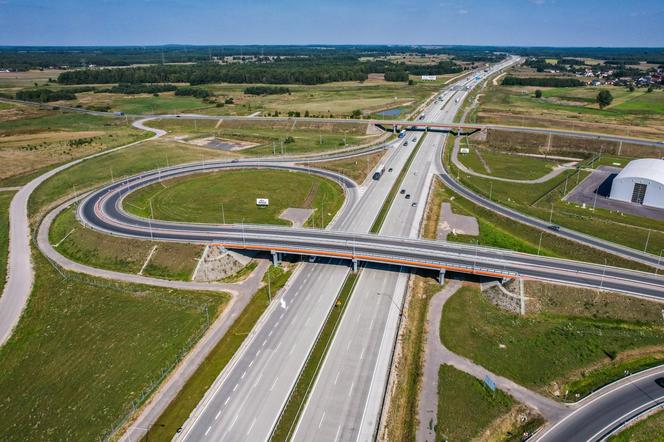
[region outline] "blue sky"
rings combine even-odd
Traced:
[[[310,44],[315,43],[338,44],[430,44],[588,46],[664,46],[664,0],[477,0],[473,1],[421,0],[243,0],[0,0],[0,45],[112,45],[131,44],[144,45],[173,43],[184,44]]]

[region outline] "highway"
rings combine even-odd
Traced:
[[[664,406],[664,388],[655,383],[655,379],[664,377],[664,367],[656,367],[621,380],[606,386],[580,402],[572,412],[556,424],[535,435],[533,442],[557,442],[561,441],[578,442],[593,442],[605,440],[608,436],[616,432],[627,422],[653,410]]]
[[[383,267],[371,266],[363,270],[359,277],[349,304],[316,380],[293,437],[295,441],[322,440],[373,440],[378,432],[385,392],[387,385],[400,319],[409,278],[409,268],[393,266],[389,272]],[[425,210],[429,188],[433,178],[435,155],[440,154],[447,135],[433,131],[425,136],[401,185],[405,193],[397,195],[390,208],[380,231],[381,235],[416,238]],[[444,122],[453,120],[467,93],[480,83],[472,76],[447,89],[439,96],[439,105],[433,106],[422,117],[427,120]],[[500,69],[518,60],[510,60],[493,67],[491,71]],[[407,138],[411,144],[421,136],[408,134]],[[408,200],[406,194],[412,195]]]

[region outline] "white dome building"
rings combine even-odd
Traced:
[[[635,203],[658,208],[664,208],[664,160],[660,159],[637,159],[629,163],[613,180],[610,194],[610,198],[616,200]]]

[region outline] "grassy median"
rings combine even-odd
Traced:
[[[348,303],[358,277],[359,273],[349,273],[336,301],[335,305],[329,313],[327,318],[301,372],[275,427],[271,436],[271,440],[278,441],[285,441],[289,440],[302,411],[320,368],[324,360],[337,328]]]

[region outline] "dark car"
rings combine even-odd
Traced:
[[[401,189],[400,192],[400,194],[405,194],[405,189]]]
[[[655,383],[659,386],[663,388],[664,388],[664,377],[660,377],[655,379]]]
[[[558,225],[549,225],[548,227],[549,229],[554,231],[558,231],[560,230],[560,226]]]
[[[411,195],[410,194],[406,194],[405,197],[405,199],[410,199]]]
[[[417,202],[413,202],[411,205],[411,207],[416,207],[417,206]]]
[[[389,168],[388,171],[388,172],[392,172],[393,170],[393,168]]]

